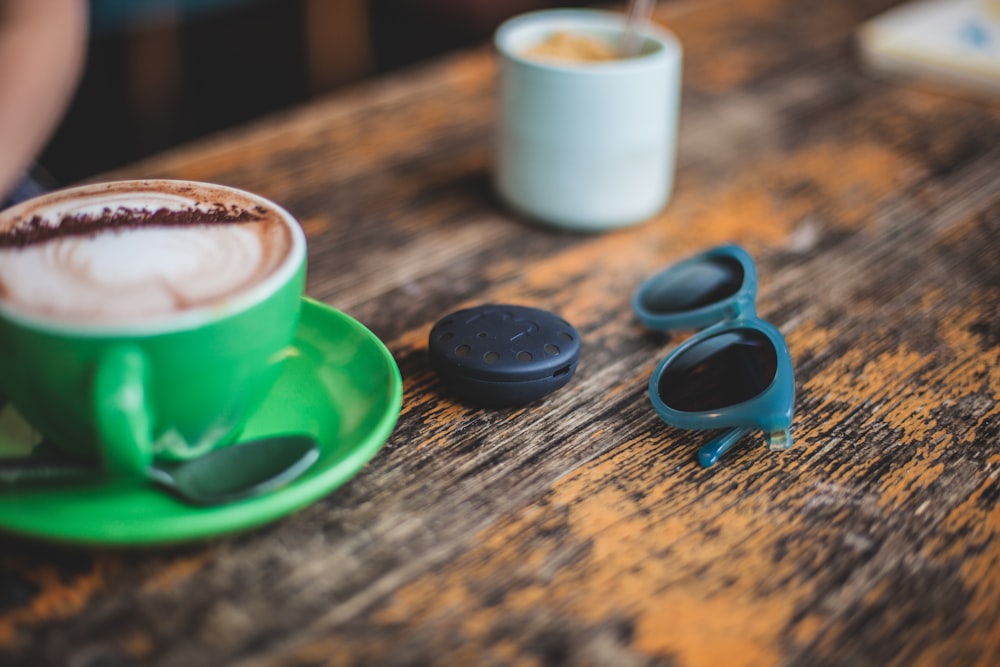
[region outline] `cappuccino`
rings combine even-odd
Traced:
[[[556,31],[540,42],[525,50],[522,55],[531,59],[577,63],[605,62],[621,58],[613,45],[601,38],[587,34],[562,31]]]
[[[263,284],[287,264],[298,239],[290,216],[269,202],[229,188],[168,181],[143,181],[141,187],[129,182],[116,182],[55,192],[0,213],[0,306],[38,319],[74,325],[118,326],[168,319],[192,310],[213,309]]]

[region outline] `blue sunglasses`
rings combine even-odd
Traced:
[[[676,348],[658,364],[649,382],[649,395],[654,408],[665,423],[684,429],[727,429],[699,448],[698,459],[704,468],[712,465],[745,435],[755,429],[763,430],[769,451],[785,450],[793,444],[790,431],[794,407],[794,381],[791,359],[786,342],[777,328],[756,316],[757,275],[753,260],[747,252],[735,245],[722,245],[674,264],[643,282],[633,295],[632,306],[639,320],[647,327],[661,331],[705,328]]]

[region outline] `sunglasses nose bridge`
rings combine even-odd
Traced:
[[[728,306],[726,314],[726,319],[752,318],[756,318],[756,309],[753,294],[742,294]]]

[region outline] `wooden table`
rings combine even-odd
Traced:
[[[0,558],[0,665],[142,665],[706,665],[997,665],[1000,659],[1000,110],[996,103],[967,100],[872,78],[860,70],[852,44],[855,26],[889,6],[888,0],[801,2],[793,0],[680,1],[661,3],[657,19],[677,33],[685,47],[685,82],[676,193],[664,214],[638,227],[596,235],[565,234],[529,224],[500,207],[489,186],[497,65],[489,45],[385,78],[130,167],[111,176],[199,178],[249,188],[283,204],[299,217],[311,240],[308,293],[365,323],[390,347],[404,378],[404,410],[384,450],[349,483],[299,513],[249,533],[175,547],[137,550],[55,546],[4,536]],[[721,242],[739,242],[756,257],[761,279],[759,312],[785,332],[796,367],[795,448],[771,455],[753,438],[708,470],[698,466],[694,453],[705,435],[666,427],[650,409],[645,384],[656,362],[682,338],[644,332],[630,311],[629,298],[638,281],[673,260]],[[432,323],[454,309],[489,302],[519,303],[558,311],[583,337],[582,361],[571,384],[541,401],[519,409],[476,409],[448,398],[427,362],[427,336]]]

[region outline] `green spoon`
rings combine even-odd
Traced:
[[[192,505],[207,506],[229,503],[266,493],[286,484],[300,476],[319,458],[319,449],[315,438],[303,435],[282,435],[251,440],[215,450],[198,458],[172,465],[156,463],[147,470],[147,479],[172,493],[180,499]],[[54,482],[99,478],[101,471],[99,465],[60,460],[22,460],[0,460],[0,482],[15,484],[35,482]]]

